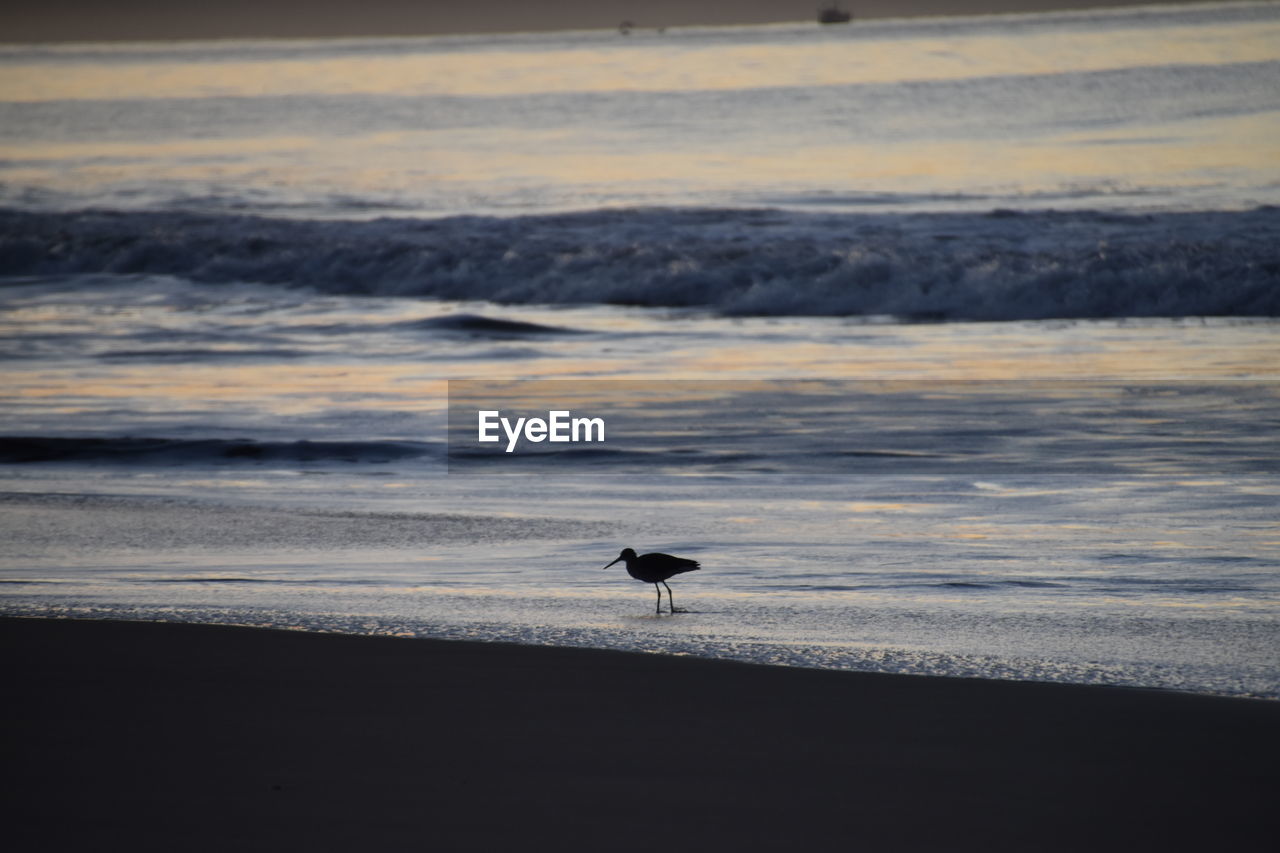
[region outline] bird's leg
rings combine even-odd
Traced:
[[[670,588],[664,580],[662,585],[667,588],[670,607],[672,614],[679,612],[688,612],[682,608],[680,609],[675,608]],[[660,592],[659,597],[660,599]]]
[[[657,603],[655,613],[660,615],[661,595],[661,589],[659,588],[657,583],[655,583],[655,589],[657,592]]]

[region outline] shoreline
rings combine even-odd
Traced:
[[[829,671],[603,650],[327,634],[211,625],[2,617],[4,664],[13,699],[6,704],[8,791],[25,849],[58,849],[120,837],[136,849],[355,849],[409,843],[448,849],[496,849],[543,840],[572,849],[779,849],[785,845],[853,844],[861,850],[1176,849],[1242,844],[1268,837],[1280,748],[1280,702],[1143,689]]]

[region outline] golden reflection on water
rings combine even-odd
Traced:
[[[89,411],[111,400],[131,400],[143,410],[163,411],[181,403],[183,408],[207,401],[253,403],[276,415],[311,413],[358,397],[363,409],[393,408],[397,410],[428,411],[444,409],[446,381],[422,378],[419,365],[347,364],[340,368],[274,364],[268,368],[239,365],[184,365],[175,371],[153,366],[119,366],[100,369],[87,378],[80,370],[51,368],[9,372],[0,399],[16,408],[42,399],[65,400],[64,411]],[[153,400],[149,406],[140,401]]]
[[[684,128],[655,128],[656,143],[618,146],[606,126],[504,129],[444,128],[388,133],[353,127],[319,141],[282,130],[276,137],[70,142],[18,141],[0,145],[6,181],[65,193],[114,182],[190,182],[196,195],[227,184],[264,182],[274,192],[332,186],[341,192],[398,198],[430,191],[463,194],[473,185],[538,191],[548,185],[610,188],[601,195],[689,182],[711,190],[734,190],[745,175],[767,176],[772,185],[802,192],[843,186],[916,192],[1033,192],[1108,181],[1159,185],[1213,186],[1216,176],[1280,167],[1280,115],[1263,116],[1178,121],[1158,144],[1108,129],[1067,130],[1033,144],[1003,145],[997,139],[866,144],[851,126],[847,144],[817,145],[811,128],[759,125],[731,139],[686,133]],[[575,92],[664,92],[794,88],[799,98],[828,86],[969,79],[1162,66],[1262,62],[1280,59],[1280,24],[1263,21],[1242,38],[1239,24],[1094,32],[1085,29],[993,36],[836,38],[797,45],[696,42],[674,32],[668,42],[628,43],[613,36],[550,47],[506,42],[394,42],[378,50],[328,53],[305,46],[265,60],[247,49],[173,46],[173,60],[122,47],[105,60],[23,63],[20,52],[0,65],[0,100],[12,102],[321,95],[378,95],[413,96],[514,97],[511,110],[537,112],[539,94]]]
[[[1239,25],[1136,29],[1104,33],[1086,31],[1026,32],[1018,40],[973,34],[871,41],[854,38],[806,43],[803,51],[789,45],[690,43],[674,34],[665,50],[648,41],[638,50],[605,34],[600,40],[548,50],[503,43],[500,48],[449,46],[426,39],[414,46],[418,52],[338,55],[316,59],[301,51],[292,59],[255,60],[226,55],[196,63],[185,57],[173,62],[143,56],[130,63],[126,51],[118,51],[111,62],[80,66],[10,61],[0,73],[0,99],[11,101],[135,98],[249,97],[298,94],[396,94],[494,96],[574,91],[659,91],[802,87],[1128,68],[1156,65],[1255,62],[1280,58],[1280,25],[1263,21],[1241,39]]]
[[[1280,340],[1272,324],[1243,324],[1232,327],[1185,324],[1144,335],[1141,321],[1127,326],[1122,323],[1069,323],[1052,333],[1040,325],[983,323],[950,326],[944,336],[928,325],[879,327],[859,331],[855,340],[793,343],[783,346],[762,341],[752,345],[734,345],[691,356],[681,368],[685,376],[817,376],[846,379],[871,378],[1015,379],[1105,379],[1280,378]],[[893,338],[904,339],[908,346],[894,345]]]
[[[885,513],[889,514],[904,513],[918,513],[926,511],[923,507],[912,504],[885,502],[850,502],[843,505],[851,513]]]
[[[805,392],[817,399],[826,392],[823,380],[908,380],[911,393],[924,393],[919,380],[1083,380],[1280,379],[1280,342],[1274,323],[1167,323],[947,324],[944,334],[931,325],[849,326],[849,339],[824,342],[761,338],[750,344],[689,343],[657,351],[651,346],[602,350],[598,343],[570,339],[541,357],[523,358],[513,379],[575,379],[574,384],[519,385],[529,406],[563,408],[599,404],[606,393],[617,394],[616,404],[638,418],[657,400],[665,411],[675,404],[715,401],[716,387],[699,383],[682,386],[678,380],[733,380],[725,395],[749,391],[746,380],[805,380]],[[476,386],[480,396],[516,389],[510,382],[491,382],[501,368],[490,360],[463,358],[434,366],[413,361],[334,359],[312,364],[184,364],[173,367],[104,362],[90,365],[34,362],[6,369],[0,399],[10,413],[84,414],[125,405],[143,413],[198,409],[208,405],[240,405],[266,415],[301,415],[354,406],[370,411],[441,412],[446,408],[446,380],[491,380]],[[648,394],[641,385],[591,380],[602,375],[617,379],[654,380]],[[784,325],[811,323],[840,326],[833,320],[788,320]],[[777,329],[766,321],[743,321],[745,338],[755,324]],[[697,321],[693,321],[685,339],[696,339]],[[520,314],[522,319],[547,321],[543,315]],[[1039,386],[1044,393],[1054,393],[1052,381]],[[891,393],[894,384],[880,384],[878,392]]]
[[[1280,114],[1183,122],[1167,129],[1168,138],[1159,145],[1118,133],[1068,133],[1030,145],[1009,146],[991,140],[878,144],[813,145],[794,127],[761,127],[747,139],[708,141],[674,135],[669,144],[619,148],[595,132],[426,131],[359,135],[323,140],[294,136],[165,141],[0,144],[6,181],[66,192],[130,181],[183,182],[193,187],[261,182],[268,170],[271,191],[305,193],[327,186],[338,192],[392,198],[459,197],[499,182],[514,192],[540,193],[547,187],[578,187],[608,196],[690,185],[717,192],[733,192],[747,175],[768,177],[766,186],[790,192],[834,191],[838,202],[840,187],[925,193],[1056,192],[1076,186],[1123,195],[1128,186],[1160,185],[1170,189],[1212,189],[1221,177],[1280,171]]]

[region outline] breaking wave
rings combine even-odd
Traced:
[[[1013,320],[1017,319],[1280,315],[1280,208],[1262,207],[1253,210],[1135,214],[1054,211],[924,214],[814,214],[773,210],[637,209],[507,218],[387,219],[365,222],[314,221],[203,214],[90,211],[70,213],[0,212],[0,275],[96,273],[174,275],[202,282],[251,282],[306,287],[329,293],[403,296],[516,304],[607,304],[701,309],[725,315],[883,315],[924,320]],[[512,334],[531,330],[476,328],[463,321],[461,332]]]

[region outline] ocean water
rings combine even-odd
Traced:
[[[1129,685],[1280,699],[1280,385],[1280,4],[1216,4],[1031,15],[747,27],[436,38],[0,47],[0,613],[206,621],[336,631],[594,646],[832,668]],[[608,435],[598,446],[528,442],[513,453],[474,442],[479,409],[529,416],[561,409],[602,418]],[[624,547],[689,556],[704,566],[671,582],[685,614],[654,613],[654,590],[605,565]]]

